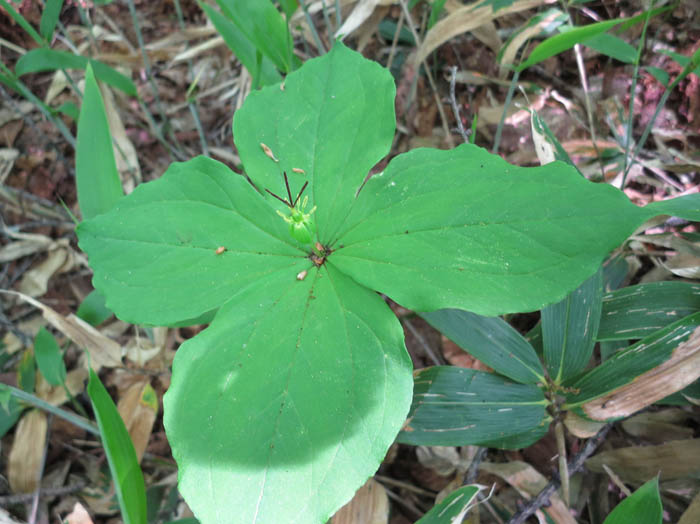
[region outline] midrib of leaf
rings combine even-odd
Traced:
[[[545,377],[535,369],[533,368],[519,357],[513,354],[511,350],[510,354],[513,358],[534,375],[536,378],[544,383],[545,381]],[[486,330],[476,327],[471,328],[482,334],[487,338],[489,338]]]
[[[559,361],[559,367],[556,379],[555,380],[555,384],[560,385],[563,371],[564,361],[568,347],[568,338],[569,324],[571,308],[572,297],[571,295],[567,297],[566,308],[566,315],[564,329],[563,339],[561,351],[561,355]]]

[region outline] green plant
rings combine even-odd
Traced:
[[[555,163],[537,168],[518,168],[470,144],[448,151],[420,149],[395,157],[382,172],[362,183],[370,169],[389,152],[394,131],[394,84],[389,72],[337,43],[331,52],[288,75],[283,83],[252,93],[234,117],[234,137],[250,182],[214,160],[201,157],[171,166],[161,179],[142,185],[107,212],[83,222],[78,228],[79,242],[94,270],[93,283],[119,318],[130,322],[169,325],[217,311],[209,328],[183,344],[176,355],[171,386],[165,398],[165,427],[180,470],[180,489],[201,522],[325,522],[376,469],[403,424],[411,402],[412,373],[399,322],[375,290],[418,312],[454,306],[484,315],[533,310],[559,300],[595,272],[603,258],[645,220],[661,212],[700,218],[697,195],[637,208],[618,189],[585,181],[570,165]],[[287,214],[307,183],[308,206],[315,209],[311,243],[295,235],[277,211]],[[287,203],[269,193],[285,194],[284,172],[290,177]],[[533,385],[542,374],[530,373],[527,380]]]

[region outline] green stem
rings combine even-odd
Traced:
[[[88,432],[99,436],[100,432],[98,428],[86,419],[70,412],[54,406],[43,400],[33,395],[15,387],[4,384],[0,384],[0,390],[8,390],[12,396],[21,401],[38,408],[53,414],[66,420]]]
[[[504,124],[509,106],[512,100],[514,93],[520,74],[520,70],[516,69],[510,84],[504,105],[503,112],[500,119],[494,140],[494,144],[491,152],[497,155],[500,143]]]
[[[628,165],[630,148],[632,141],[632,136],[634,116],[634,103],[642,52],[645,44],[646,34],[654,2],[652,1],[649,10],[647,10],[644,24],[637,50],[637,55],[635,60],[630,95],[627,126],[625,141],[625,148],[623,168],[623,178],[621,184],[621,189],[625,189],[624,188],[628,174]]]

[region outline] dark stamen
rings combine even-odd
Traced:
[[[297,204],[301,196],[308,184],[308,181],[306,181],[302,187],[296,198],[292,207],[296,207]]]
[[[273,193],[268,189],[265,189],[268,193],[289,207],[295,207],[289,202],[288,202],[282,198],[277,195]]]
[[[284,181],[286,186],[286,188],[288,195],[289,200],[290,204],[292,202],[292,198],[289,184],[288,183],[288,178],[286,174],[286,172],[283,172]],[[295,203],[294,205],[290,205],[290,207],[294,207]]]

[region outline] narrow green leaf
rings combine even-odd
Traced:
[[[290,20],[292,16],[298,8],[299,4],[298,0],[280,0],[279,2],[282,9],[288,21]]]
[[[553,147],[555,159],[567,163],[573,167],[583,176],[568,154],[554,134],[550,129],[547,124],[534,109],[531,109],[532,126],[536,132],[545,136],[547,140]]]
[[[700,192],[652,203],[645,207],[656,215],[668,215],[680,217],[692,221],[700,221]]]
[[[644,66],[643,69],[645,69],[658,81],[664,86],[668,86],[670,79],[669,74],[664,70],[660,68],[653,66]]]
[[[610,186],[590,183],[568,165],[557,162],[534,168],[515,167],[478,147],[465,144],[449,151],[418,149],[394,158],[382,174],[373,176],[364,186],[333,249],[332,260],[342,270],[364,285],[383,292],[405,307],[418,311],[431,311],[447,307],[463,309],[487,316],[536,310],[549,303],[558,301],[596,271],[606,254],[621,243],[649,213],[635,206],[620,192]],[[544,187],[548,198],[542,199]]]
[[[47,42],[51,42],[53,35],[64,1],[62,0],[47,0],[44,6],[40,22],[40,31],[41,35]]]
[[[15,425],[25,408],[13,397],[9,397],[6,402],[4,400],[0,405],[0,439]],[[0,392],[4,392],[1,388]]]
[[[693,313],[700,311],[700,284],[678,281],[647,283],[628,287],[608,293],[603,296],[601,320],[597,339],[603,341],[641,339]]]
[[[131,79],[102,62],[65,51],[56,50],[43,47],[31,50],[22,56],[17,62],[14,72],[19,76],[31,73],[47,71],[54,71],[60,69],[75,69],[84,70],[91,63],[95,75],[99,80],[119,89],[131,96],[137,96],[137,89]]]
[[[102,62],[91,58],[88,63],[92,66],[95,76],[98,80],[118,89],[130,96],[138,97],[137,88],[131,79],[113,68]]]
[[[573,28],[545,40],[534,48],[526,60],[517,69],[521,71],[529,67],[571,48],[578,43],[585,43],[585,41],[595,36],[603,33],[618,25],[623,30],[647,18],[647,12],[645,11],[638,15],[625,19],[617,19],[591,24],[585,26]],[[650,16],[655,16],[668,10],[670,6],[666,6],[652,10]]]
[[[534,384],[545,381],[543,368],[532,346],[513,328],[499,317],[485,317],[464,311],[451,309],[420,314],[425,320],[462,348],[501,374],[517,382]]]
[[[121,197],[123,192],[113,153],[112,140],[101,94],[92,70],[89,65],[86,72],[85,89],[78,126],[76,156],[76,182],[80,207],[84,219],[90,218],[105,212],[112,208]]]
[[[602,270],[600,270],[584,282],[561,302],[546,307],[541,311],[544,358],[550,377],[555,383],[559,384],[582,371],[588,364],[592,355],[601,315],[602,291]]]
[[[573,28],[545,40],[536,46],[525,61],[519,65],[517,69],[521,71],[525,69],[571,48],[576,44],[584,41],[594,36],[605,32],[621,23],[624,19],[613,19],[584,26]]]
[[[46,44],[40,35],[22,15],[14,9],[13,5],[4,0],[0,0],[0,5],[21,28],[27,32],[32,39],[41,47],[45,46]]]
[[[700,324],[700,313],[695,313],[643,339],[637,343],[625,349],[620,351],[600,365],[594,368],[570,384],[565,409],[570,409],[581,405],[603,396],[634,381],[637,377],[658,366],[672,357],[674,350],[683,342],[688,339],[693,332]]]
[[[54,111],[62,113],[68,116],[74,120],[78,122],[79,116],[79,109],[77,105],[71,101],[66,101],[56,108]]]
[[[266,193],[265,188],[286,198],[283,172],[287,173],[292,194],[296,195],[306,181],[310,182],[305,194],[309,199],[309,207],[318,206],[314,216],[317,226],[317,238],[323,245],[330,245],[337,237],[337,233],[355,199],[356,193],[370,169],[390,151],[395,125],[394,102],[395,89],[392,76],[388,71],[338,43],[328,54],[304,63],[304,73],[295,72],[287,76],[282,91],[279,86],[271,86],[249,95],[244,106],[235,113],[233,126],[235,141],[246,172],[261,193],[269,197],[275,207],[286,212],[286,207]],[[265,144],[279,161],[275,162],[265,154],[260,144]],[[305,173],[294,172],[300,169]]]
[[[483,487],[476,485],[467,485],[454,490],[437,504],[427,513],[420,519],[415,524],[460,524],[463,520],[470,508],[473,507],[476,496]]]
[[[411,364],[404,347],[401,325],[386,304],[373,292],[363,288],[327,264],[317,270],[303,257],[291,268],[281,270],[241,289],[223,306],[209,328],[183,344],[176,353],[172,383],[165,397],[165,427],[179,467],[180,489],[199,521],[212,523],[325,522],[377,468],[405,419],[411,401]],[[306,279],[297,281],[294,274],[308,268]]]
[[[20,76],[32,73],[48,71],[54,71],[60,69],[85,69],[88,62],[88,58],[68,52],[50,49],[43,47],[28,51],[28,52],[20,57],[15,66],[15,75]]]
[[[479,445],[487,443],[493,447],[498,447],[509,439],[522,433],[524,437],[535,436],[534,440],[539,439],[539,432],[534,431],[539,427],[548,425],[548,417],[545,410],[547,402],[541,390],[533,385],[517,384],[495,374],[451,366],[437,366],[416,371],[413,402],[407,422],[398,438],[399,442],[415,445],[447,446]],[[526,443],[510,441],[517,449],[531,444],[533,439]]]
[[[33,393],[35,389],[36,369],[36,361],[33,353],[29,348],[23,352],[17,368],[17,382],[19,387],[24,391],[29,393]]]
[[[634,64],[637,59],[637,50],[630,44],[618,37],[607,33],[603,33],[594,36],[583,41],[582,44],[595,50],[607,56],[628,64]]]
[[[217,161],[202,156],[184,163],[173,163],[160,179],[137,187],[128,197],[120,200],[112,211],[79,225],[77,229],[80,247],[89,254],[94,269],[93,286],[106,297],[106,305],[121,319],[128,322],[165,325],[196,317],[219,307],[239,290],[285,268],[291,271],[301,259],[308,263],[307,253],[301,250],[289,234],[288,227],[247,181]],[[217,255],[219,247],[226,249]]]
[[[288,31],[287,24],[279,12],[269,0],[257,0],[253,2],[242,2],[235,0],[216,0],[226,16],[230,19],[255,47],[274,63],[278,69],[286,73],[292,72],[293,67],[291,37]]]
[[[65,382],[66,374],[66,368],[63,359],[63,354],[58,344],[53,336],[45,327],[41,327],[36,336],[34,342],[34,350],[37,363],[39,370],[48,383],[54,386],[59,386]]]
[[[281,76],[275,67],[269,59],[263,58],[262,62],[259,66],[256,57],[256,50],[254,45],[233,22],[204,2],[200,2],[200,6],[204,11],[226,43],[229,48],[245,67],[251,75],[255,86],[268,85],[276,83],[281,80]]]
[[[114,313],[106,306],[104,296],[96,290],[92,290],[84,299],[76,312],[76,316],[87,322],[93,326],[97,326],[109,318]]]
[[[144,480],[131,439],[113,401],[97,376],[91,368],[87,391],[93,407],[107,457],[122,515],[125,524],[147,524],[146,515],[146,497]]]
[[[647,482],[639,488],[631,495],[627,497],[615,507],[605,520],[603,524],[627,524],[631,523],[640,524],[661,524],[663,520],[663,509],[659,491],[658,477]]]

